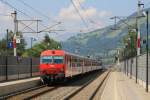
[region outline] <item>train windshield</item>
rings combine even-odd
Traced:
[[[62,64],[63,62],[63,58],[64,60],[63,56],[53,56],[53,60],[55,64]]]
[[[45,57],[41,57],[41,63],[48,64],[53,62],[53,57],[51,56],[43,56]]]

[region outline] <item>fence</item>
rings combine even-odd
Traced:
[[[146,87],[146,54],[142,55],[137,57],[137,61],[136,63],[136,58],[134,58],[126,59],[125,61],[121,62],[120,67],[121,67],[121,71],[125,73],[125,74],[131,78],[135,79],[137,83],[138,83],[143,86]],[[150,53],[148,56],[148,83],[150,89]],[[137,68],[136,66],[137,64]]]
[[[4,81],[13,80],[27,78],[34,77],[39,75],[39,67],[40,59],[38,58],[23,58],[19,57],[7,56],[0,56],[0,82]]]

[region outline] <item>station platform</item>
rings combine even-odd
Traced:
[[[22,90],[31,88],[36,86],[40,84],[40,77],[34,77],[36,78],[31,78],[19,80],[12,81],[0,83],[0,97],[6,95],[10,94],[14,92],[21,91]]]
[[[121,72],[120,72],[115,71],[111,73],[109,78],[108,79],[105,87],[103,92],[101,96],[101,100],[150,100],[150,91],[148,94],[143,87],[138,84],[135,83],[135,80],[131,79],[130,78],[126,76]]]

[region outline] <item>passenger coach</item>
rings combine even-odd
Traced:
[[[58,79],[60,80],[64,80],[66,77],[70,77],[81,74],[91,71],[101,69],[101,62],[99,62],[95,60],[84,57],[79,56],[71,53],[66,52],[62,50],[46,50],[41,53],[40,63],[40,67],[41,79],[44,83],[48,83]]]

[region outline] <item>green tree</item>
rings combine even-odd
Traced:
[[[32,48],[29,49],[22,55],[26,57],[28,56],[39,57],[42,51],[46,50],[50,50],[55,49],[53,50],[61,49],[62,48],[60,43],[52,39],[47,35],[45,35],[44,40],[39,43],[35,44]]]
[[[133,57],[136,56],[137,40],[137,36],[136,32],[132,31],[129,31],[128,35],[124,36],[123,41],[125,48],[122,48],[124,49],[120,51],[122,51],[121,54],[122,58],[121,56],[122,59],[127,58]]]
[[[17,36],[20,36],[20,43],[17,44],[17,55],[22,56],[26,49],[25,48],[27,44],[24,38],[22,33],[20,31],[19,33],[18,31]]]

